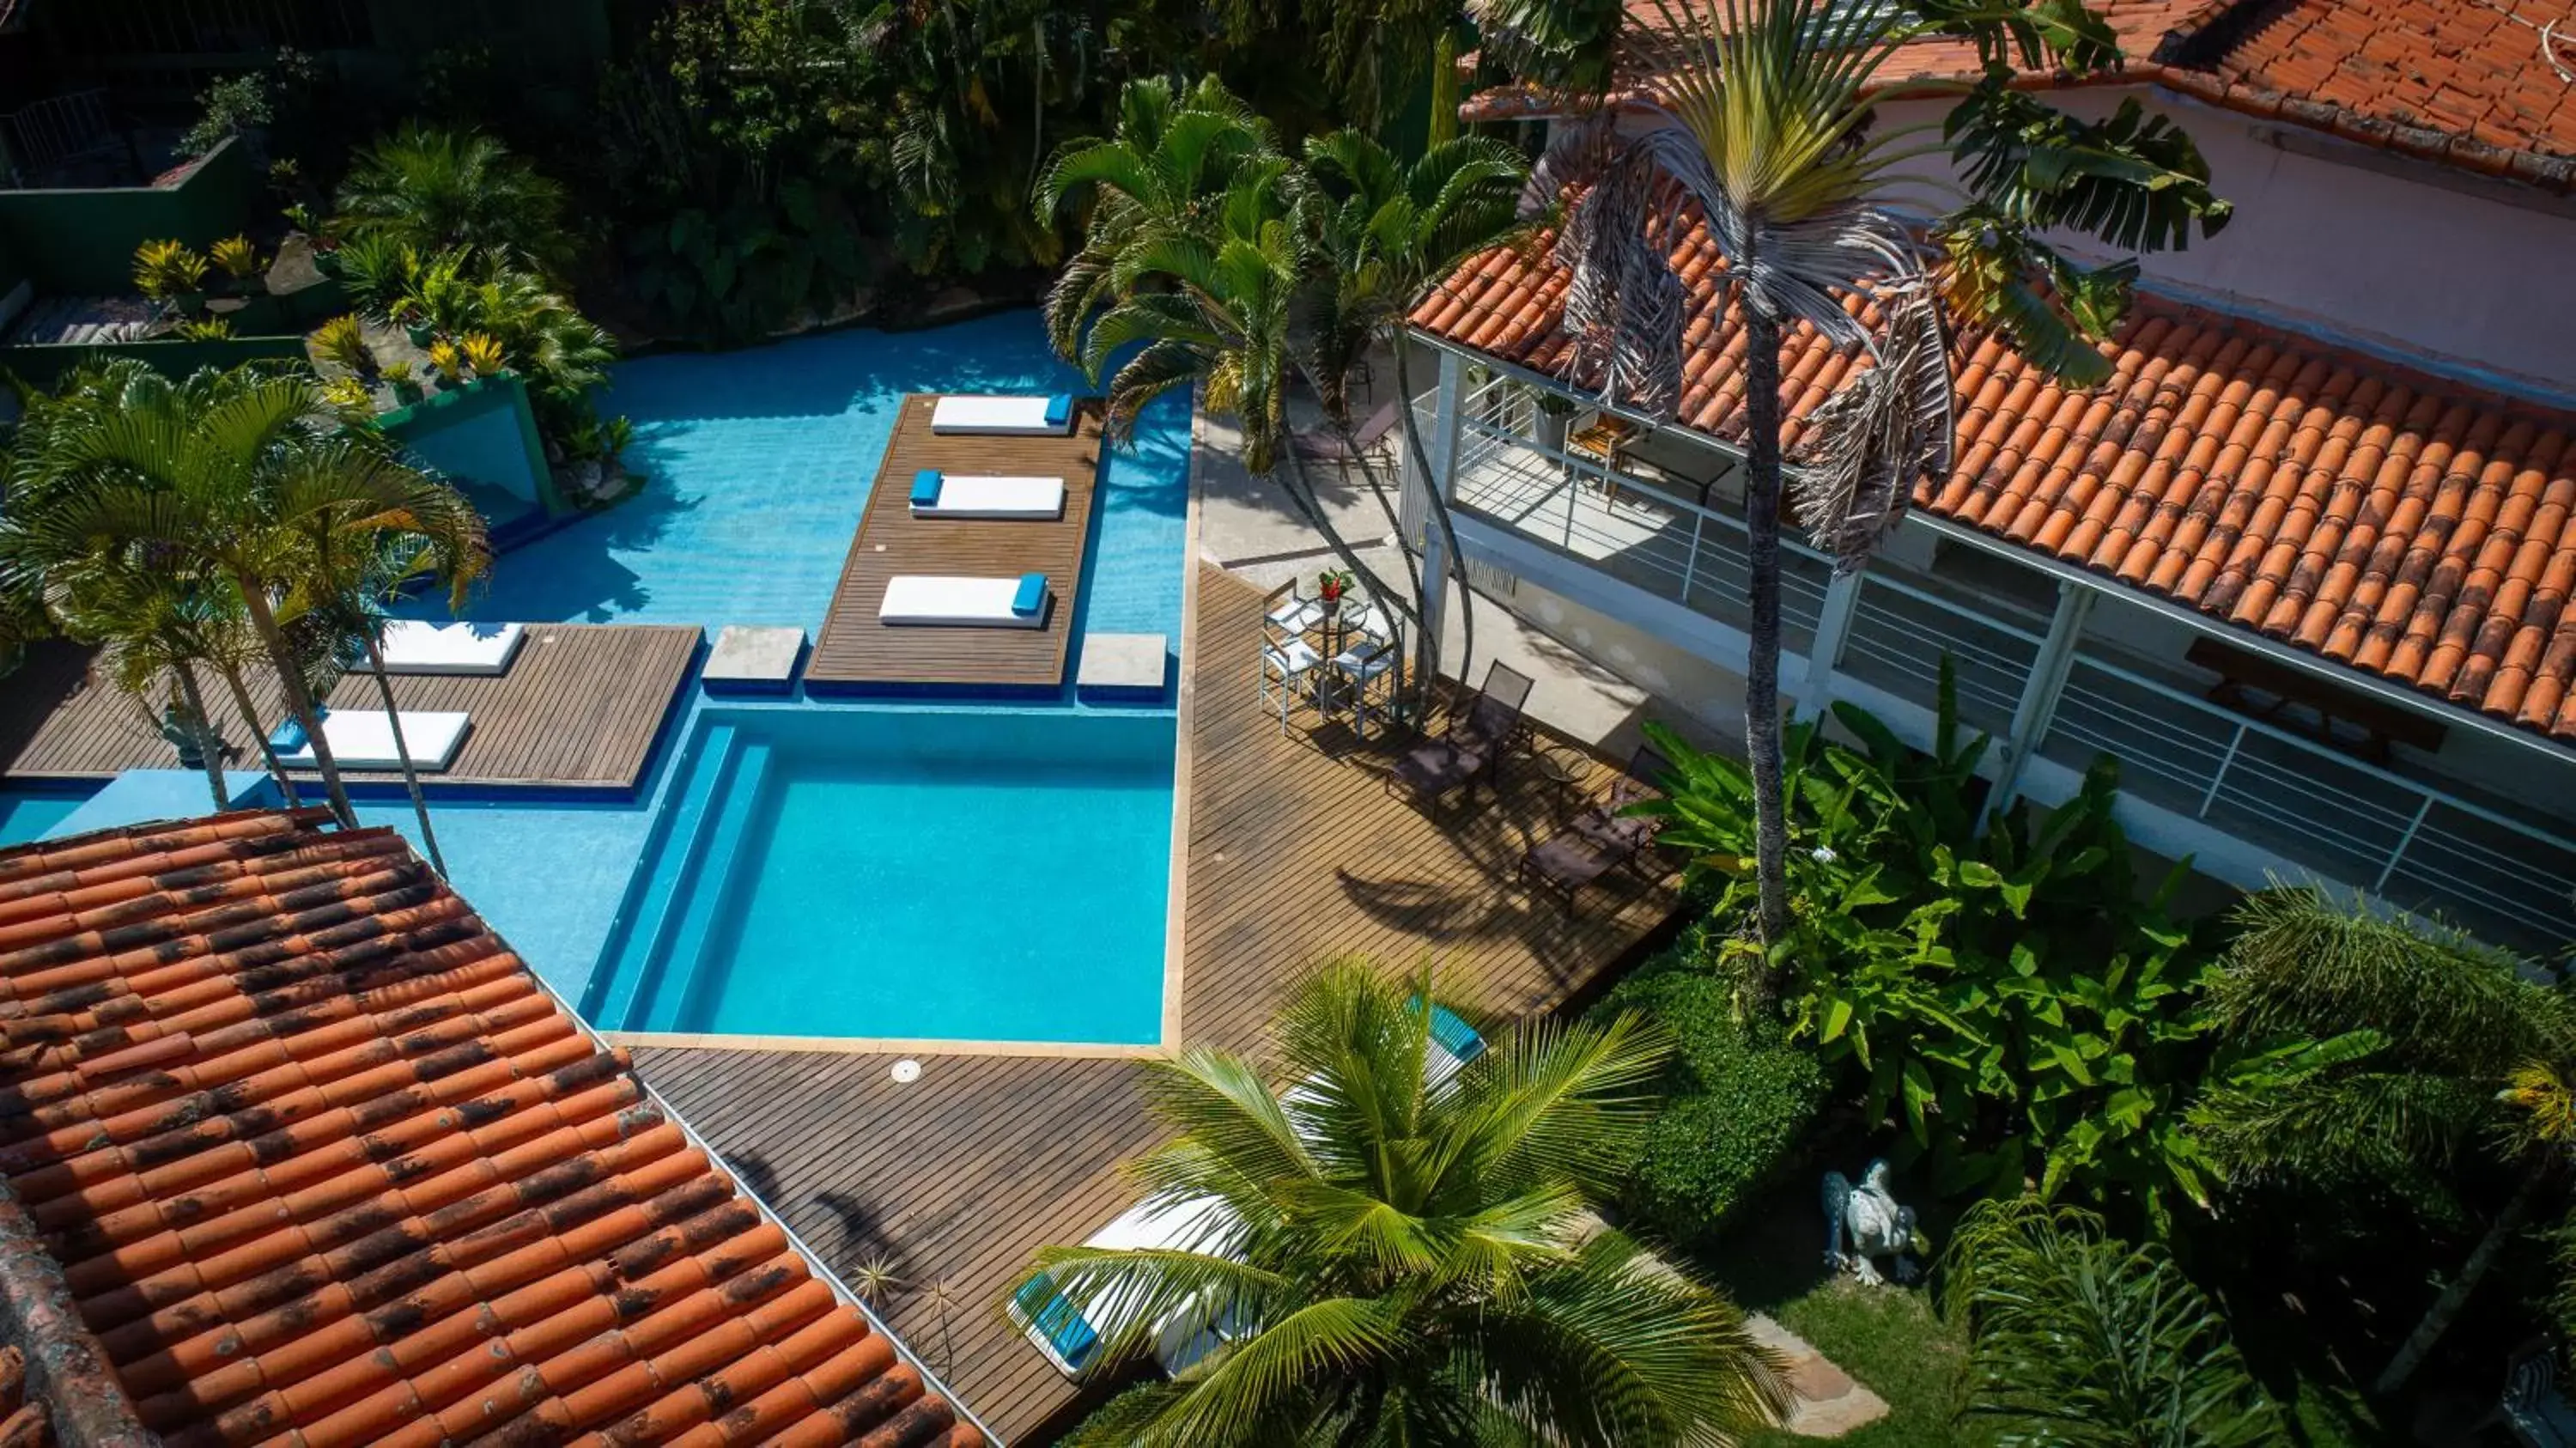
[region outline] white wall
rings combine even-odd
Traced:
[[[2255,317],[2396,352],[2427,354],[2454,370],[2550,397],[2576,401],[2576,210],[2528,191],[2543,209],[2521,207],[2454,189],[2455,184],[2512,195],[2510,183],[2450,179],[2440,168],[2298,130],[2300,146],[2334,152],[2350,162],[2284,150],[2259,133],[2284,128],[2157,90],[2064,92],[2056,102],[2076,115],[2108,116],[2125,96],[2136,96],[2188,129],[2211,168],[2213,187],[2236,211],[2219,236],[2145,259],[2145,277],[2159,290]],[[1935,101],[1889,106],[1886,125],[1938,124],[1943,108]]]

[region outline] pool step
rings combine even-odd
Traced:
[[[694,1006],[709,982],[705,951],[734,891],[735,861],[760,802],[761,784],[772,750],[767,740],[737,740],[715,807],[710,810],[680,891],[673,896],[644,986],[630,1012],[628,1029],[659,1031],[690,1030]]]
[[[647,839],[641,860],[582,997],[581,1010],[594,1027],[604,1030],[628,1029],[638,991],[658,965],[653,956],[672,900],[695,853],[708,814],[737,750],[737,731],[732,725],[713,725],[687,754],[688,773],[673,785]]]

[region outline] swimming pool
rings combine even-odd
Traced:
[[[1159,1039],[1171,846],[1175,718],[1166,712],[802,707],[704,709],[582,1009],[602,1029],[735,1035],[1140,1044]]]
[[[0,848],[31,842],[43,838],[87,802],[94,791],[39,791],[10,789],[0,791]]]

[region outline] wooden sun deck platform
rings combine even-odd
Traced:
[[[1564,811],[1560,795],[1530,768],[1508,776],[1502,794],[1430,819],[1381,790],[1385,754],[1335,728],[1280,736],[1276,716],[1255,707],[1250,662],[1260,595],[1235,577],[1203,569],[1189,666],[1196,706],[1186,750],[1191,816],[1183,929],[1181,1041],[1258,1050],[1273,1009],[1306,966],[1343,951],[1366,952],[1393,969],[1434,962],[1443,996],[1497,1017],[1544,1013],[1593,983],[1674,913],[1677,879],[1645,884],[1624,871],[1585,895],[1579,917],[1513,885],[1518,854]],[[1102,1396],[1069,1383],[1000,1314],[1002,1294],[1037,1246],[1082,1240],[1135,1200],[1119,1166],[1157,1138],[1126,1061],[1064,1056],[919,1053],[921,1080],[894,1085],[888,1055],[658,1046],[636,1051],[642,1074],[845,1278],[862,1266],[887,1265],[902,1282],[877,1308],[998,1434],[1035,1442]]]
[[[1102,419],[1096,399],[1077,403],[1075,431],[1068,437],[942,436],[930,431],[936,395],[906,396],[804,677],[809,688],[977,688],[1051,692],[1061,686],[1084,573],[1102,439]],[[877,619],[889,579],[899,575],[1014,577],[1033,571],[1047,575],[1050,598],[1045,621],[1038,629],[888,626]],[[1056,521],[914,518],[909,507],[910,480],[923,468],[968,475],[1061,476],[1067,489],[1064,516]]]
[[[472,715],[469,731],[449,769],[421,777],[428,786],[631,790],[649,766],[666,716],[693,665],[702,634],[694,626],[534,624],[507,672],[496,677],[396,675],[391,680],[398,706],[407,710],[462,710]],[[100,781],[129,768],[177,768],[175,752],[129,698],[109,685],[84,683],[85,653],[51,644],[12,677],[0,706],[0,783]],[[261,768],[252,734],[217,679],[207,676],[208,705],[225,737],[243,750],[236,769]],[[282,692],[265,667],[251,670],[250,687],[263,719],[273,727],[283,717]],[[330,697],[353,709],[381,708],[372,676],[343,678]],[[348,771],[351,784],[400,783],[399,773]]]

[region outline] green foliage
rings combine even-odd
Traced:
[[[370,375],[375,369],[375,360],[367,342],[361,320],[353,314],[344,314],[329,319],[316,327],[308,339],[316,355],[361,376]]]
[[[233,336],[233,325],[229,317],[217,316],[184,318],[174,327],[174,335],[185,341],[214,341],[227,340]]]
[[[259,269],[259,259],[256,249],[246,236],[236,235],[216,242],[209,248],[209,257],[214,266],[237,283],[248,281]]]
[[[866,280],[868,269],[853,222],[840,204],[804,181],[782,184],[774,204],[740,200],[716,215],[692,207],[638,231],[629,242],[633,287],[648,305],[689,333],[734,341],[751,340],[784,326],[801,311],[827,309]]]
[[[1186,1376],[1123,1395],[1065,1439],[1071,1444],[1202,1445],[1372,1441],[1673,1445],[1729,1442],[1780,1415],[1787,1395],[1732,1303],[1685,1271],[1653,1256],[1592,1211],[1633,1150],[1665,1052],[1657,1034],[1631,1016],[1573,1028],[1523,1023],[1453,1075],[1436,1071],[1427,979],[1404,983],[1349,959],[1326,968],[1294,993],[1275,1025],[1276,1059],[1262,1064],[1207,1047],[1141,1066],[1148,1105],[1174,1137],[1135,1164],[1150,1201],[1204,1213],[1186,1241],[1164,1249],[1046,1248],[1018,1286],[1044,1278],[1103,1318],[1100,1369],[1113,1370],[1149,1346],[1174,1312],[1228,1324],[1228,1341]]]
[[[492,136],[471,130],[436,129],[413,122],[358,153],[338,193],[339,222],[350,236],[379,235],[426,254],[451,248],[472,247],[541,272],[553,272],[569,260],[573,242],[563,223],[563,190]]]
[[[2099,1216],[2024,1198],[1980,1202],[1958,1225],[1944,1260],[1946,1310],[1970,1335],[1968,1418],[1984,1424],[2004,1448],[2254,1448],[2283,1440],[2281,1417],[2251,1376],[2219,1313],[2160,1248],[2133,1246],[2108,1235]]]
[[[1985,785],[1976,773],[1988,741],[1961,737],[1946,664],[1933,749],[1917,753],[1866,712],[1838,703],[1834,715],[1864,746],[1853,750],[1823,741],[1813,725],[1793,726],[1785,739],[1792,932],[1773,952],[1792,1029],[1861,1086],[1872,1120],[1894,1110],[1905,1127],[1900,1162],[1925,1155],[1943,1192],[2014,1192],[2034,1177],[2043,1196],[2131,1189],[2152,1216],[2207,1197],[2202,1164],[2184,1118],[2210,1056],[2205,988],[2216,968],[2210,954],[2164,908],[2185,867],[2144,896],[2129,845],[2114,818],[2116,765],[2098,761],[2077,794],[2040,823],[2026,802],[1980,819]],[[1749,772],[1731,759],[1699,753],[1660,727],[1653,732],[1677,767],[1665,839],[1700,854],[1699,869],[1726,879],[1717,918],[1731,921],[1749,908],[1753,824]],[[1741,967],[1754,947],[1729,942]]]
[[[226,139],[267,124],[272,118],[271,86],[267,78],[254,72],[215,80],[198,96],[200,115],[181,136],[174,149],[181,157],[196,158],[210,153]]]
[[[1619,983],[1595,1015],[1633,1011],[1656,1023],[1675,1043],[1665,1082],[1663,1110],[1646,1129],[1626,1200],[1659,1234],[1684,1243],[1710,1237],[1795,1162],[1795,1153],[1827,1097],[1827,1078],[1814,1054],[1785,1040],[1776,1025],[1739,1020],[1731,981],[1697,965],[1707,948],[1694,940]]]
[[[134,278],[138,290],[148,297],[159,301],[197,293],[202,287],[208,268],[207,258],[177,240],[147,241],[138,247],[135,255]]]

